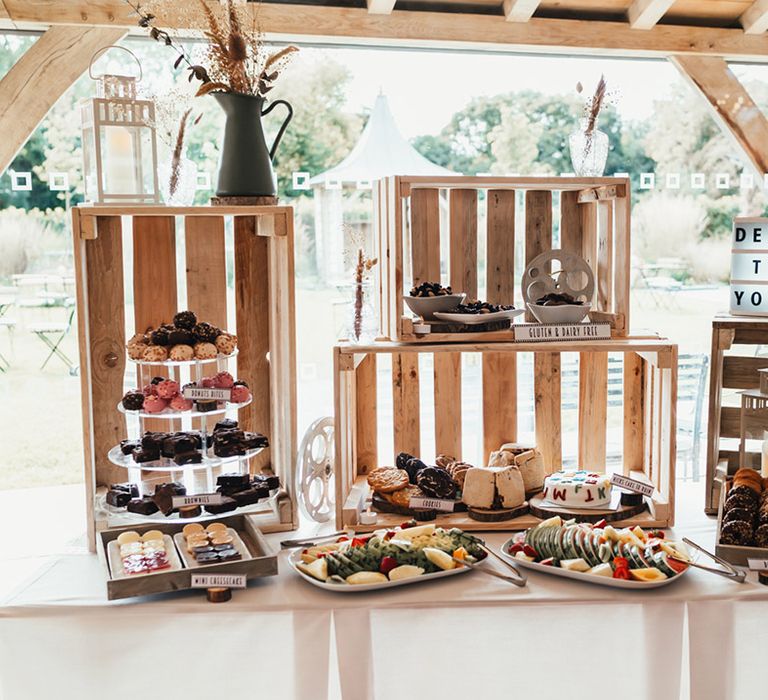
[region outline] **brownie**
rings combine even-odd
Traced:
[[[225,458],[245,455],[247,451],[241,443],[219,445],[221,444],[214,443],[214,455]]]
[[[158,460],[160,459],[160,452],[143,448],[135,448],[132,453],[133,460],[137,463],[145,463]]]
[[[214,443],[223,445],[238,444],[244,439],[245,435],[244,431],[237,429],[221,429],[213,434],[213,439]]]
[[[167,516],[174,512],[173,501],[174,496],[186,495],[186,488],[181,484],[177,482],[160,484],[156,486],[153,499],[158,508],[163,514]]]
[[[745,546],[751,543],[753,535],[753,530],[750,524],[747,522],[735,520],[724,524],[722,528],[720,540],[722,544],[733,545],[738,545]]]
[[[269,474],[258,474],[253,477],[252,483],[254,487],[264,486],[271,491],[280,487],[280,481],[278,476]]]
[[[259,433],[245,432],[242,441],[243,446],[248,450],[260,448],[264,448],[269,446],[268,439],[263,435]]]
[[[269,496],[269,490],[266,488],[252,488],[241,491],[232,494],[232,498],[236,501],[238,507],[249,505],[256,503],[260,500]]]
[[[228,488],[237,488],[240,490],[248,489],[250,486],[250,478],[249,474],[228,473],[218,476],[217,481],[217,486]]]
[[[134,450],[141,447],[141,442],[136,440],[130,440],[126,439],[121,441],[120,444],[121,451],[123,455],[131,455]]]
[[[177,453],[173,458],[174,463],[178,465],[191,464],[198,464],[202,462],[202,453],[198,451],[192,450],[190,451]]]
[[[172,457],[181,453],[187,453],[199,448],[196,441],[191,435],[183,433],[177,433],[166,438],[163,442],[163,456]]]
[[[159,454],[162,448],[162,443],[170,434],[163,432],[153,432],[149,431],[144,433],[141,439],[141,445],[143,449],[156,451]]]
[[[217,515],[235,510],[237,507],[237,502],[232,498],[224,496],[219,504],[210,504],[203,506],[206,512]]]
[[[131,500],[127,505],[127,511],[130,512],[143,515],[152,515],[160,510],[151,497],[140,498]]]
[[[195,400],[195,406],[198,412],[208,412],[216,410],[218,406],[218,402],[215,400]]]
[[[114,484],[110,485],[110,490],[121,491],[129,494],[134,498],[138,498],[140,494],[138,485],[130,483],[123,483],[121,484]]]
[[[131,493],[120,490],[111,489],[107,491],[106,500],[107,504],[119,508],[126,507],[132,499]]]
[[[216,433],[223,430],[229,430],[238,428],[238,421],[233,419],[226,418],[217,422],[214,427],[213,432]]]

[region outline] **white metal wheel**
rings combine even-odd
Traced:
[[[335,503],[334,470],[334,438],[335,430],[333,418],[325,417],[315,420],[305,434],[299,447],[296,470],[296,491],[301,508],[305,515],[317,522],[326,522],[333,516]]]

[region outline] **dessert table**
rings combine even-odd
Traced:
[[[253,582],[224,605],[209,605],[200,591],[107,603],[101,566],[94,554],[71,554],[58,558],[19,591],[6,597],[0,610],[0,695],[6,700],[47,698],[56,679],[58,699],[97,697],[108,692],[111,699],[136,698],[136,685],[149,671],[154,696],[170,699],[219,693],[225,687],[230,697],[326,698],[331,675],[343,698],[402,698],[405,687],[410,697],[462,697],[468,694],[490,698],[514,696],[589,698],[612,696],[619,688],[628,697],[710,700],[742,697],[764,679],[761,662],[768,648],[768,633],[763,622],[768,614],[768,588],[757,583],[754,573],[741,585],[694,569],[670,587],[637,593],[572,582],[531,572],[525,589],[476,573],[380,593],[331,594],[308,585],[289,569],[286,552],[280,555],[280,576]],[[702,518],[676,532],[711,548],[714,524]],[[493,533],[486,540],[497,549],[507,536]],[[267,536],[277,546],[284,535]],[[485,565],[504,569],[492,559]],[[40,659],[47,659],[41,674]]]

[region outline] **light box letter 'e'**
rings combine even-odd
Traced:
[[[730,301],[730,310],[733,315],[768,316],[768,218],[736,218],[733,226]]]

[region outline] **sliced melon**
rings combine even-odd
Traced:
[[[439,549],[429,547],[425,547],[422,551],[430,562],[444,570],[450,570],[456,568],[457,564],[449,554]]]
[[[324,557],[315,560],[308,564],[297,564],[297,568],[307,574],[321,581],[326,581],[328,577],[328,567],[326,559]]]
[[[391,569],[388,575],[391,581],[396,581],[420,576],[424,574],[425,570],[420,567],[412,565],[402,565]]]
[[[652,568],[637,569],[633,569],[629,572],[631,577],[636,580],[646,582],[664,580],[668,578],[664,573],[657,568],[651,567]]]
[[[383,573],[368,571],[360,571],[349,576],[345,579],[348,584],[355,585],[360,585],[386,583],[388,582],[388,578]]]

